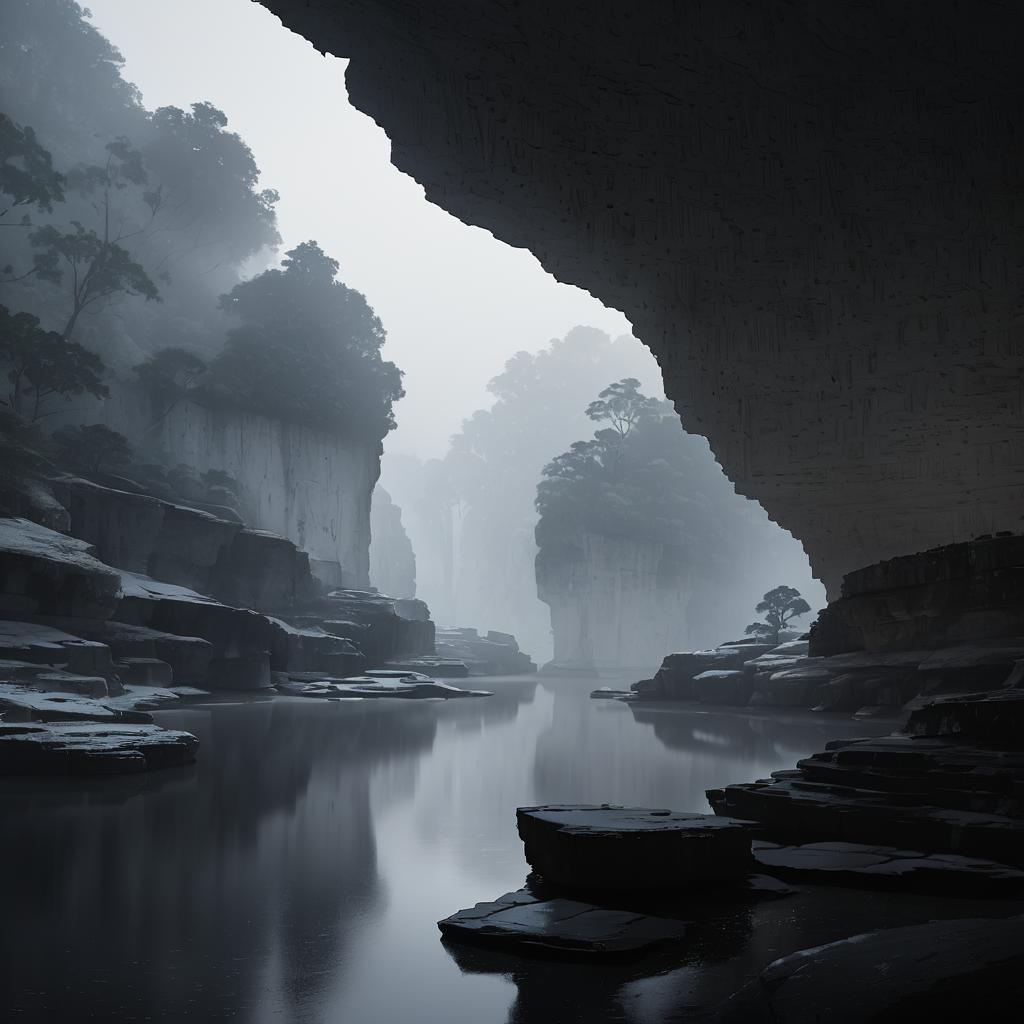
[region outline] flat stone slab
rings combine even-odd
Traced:
[[[934,854],[847,842],[822,842],[792,846],[756,841],[752,844],[754,860],[760,867],[789,879],[811,882],[932,893],[944,896],[982,897],[1024,895],[1024,871],[991,861],[950,854]]]
[[[751,848],[755,825],[726,817],[648,808],[630,808],[607,805],[553,805],[517,808],[518,832],[524,843],[527,862],[548,883],[575,889],[621,892],[685,888],[704,881],[734,879],[748,873],[752,865]]]
[[[386,698],[409,699],[448,699],[492,696],[491,692],[463,689],[422,676],[401,675],[397,677],[364,676],[338,680],[325,680],[305,681],[292,678],[276,685],[279,691],[288,695],[325,699],[379,699]]]
[[[103,775],[138,772],[194,762],[199,740],[188,732],[164,729],[155,724],[83,723],[13,724],[0,723],[0,775]]]
[[[657,947],[682,941],[686,934],[686,923],[678,919],[656,917],[625,910],[604,908],[593,904],[565,898],[541,899],[526,890],[519,890],[459,912],[439,922],[438,927],[446,939],[500,947],[541,955],[581,957],[591,959],[630,959],[639,957]]]
[[[621,690],[616,690],[609,687],[601,687],[589,693],[592,699],[621,700],[632,700],[636,695],[633,691],[629,690],[625,691]]]

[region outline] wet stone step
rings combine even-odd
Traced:
[[[635,959],[658,947],[685,940],[687,927],[685,921],[660,917],[563,898],[542,899],[524,889],[500,897],[492,902],[479,903],[437,923],[445,938],[543,955],[568,956],[598,959]]]
[[[713,815],[644,808],[631,808],[608,805],[549,805],[517,809],[518,832],[524,843],[527,862],[546,882],[572,889],[605,892],[684,888],[704,881],[734,878],[747,874],[751,866],[751,842],[757,830],[751,823]]]
[[[753,845],[753,855],[758,867],[789,880],[825,884],[928,893],[946,897],[1019,897],[1024,894],[1024,871],[1000,863],[950,854],[927,854],[916,851],[838,841],[787,846],[756,840]]]

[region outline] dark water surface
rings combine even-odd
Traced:
[[[692,1018],[675,1008],[708,1009],[759,966],[792,949],[882,924],[984,912],[984,905],[961,902],[939,914],[927,900],[839,892],[821,908],[819,892],[732,911],[695,936],[693,948],[645,965],[619,968],[561,965],[448,949],[438,940],[437,919],[522,885],[527,870],[515,827],[516,805],[551,802],[611,802],[706,810],[705,789],[764,776],[821,747],[828,737],[884,731],[886,727],[804,715],[771,717],[680,708],[639,708],[587,698],[595,680],[494,679],[493,698],[445,702],[336,703],[290,698],[199,706],[157,715],[161,723],[197,733],[202,743],[199,762],[189,769],[81,784],[24,780],[0,780],[0,1020],[331,1022],[346,1024],[493,1024],[617,1020],[641,1023]]]

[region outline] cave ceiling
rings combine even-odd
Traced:
[[[582,287],[627,315],[662,367],[666,389],[688,430],[705,435],[732,481],[803,542],[816,571],[834,592],[842,573],[884,558],[990,532],[1021,529],[1024,510],[1024,187],[1024,75],[1020,53],[1024,7],[982,2],[594,2],[263,0],[263,4],[322,51],[350,58],[347,81],[352,102],[381,124],[393,142],[393,163],[422,184],[430,201],[510,244],[530,249],[557,279]],[[326,117],[335,99],[319,96]]]

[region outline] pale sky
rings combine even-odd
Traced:
[[[627,319],[581,290],[557,283],[528,251],[511,248],[480,228],[468,227],[425,200],[421,186],[389,164],[390,143],[380,127],[348,104],[344,80],[345,60],[321,56],[307,41],[289,32],[264,7],[246,0],[86,0],[97,28],[121,50],[126,60],[124,75],[139,87],[147,108],[208,100],[228,114],[229,126],[248,142],[262,171],[261,185],[279,190],[278,219],[284,250],[313,237],[341,264],[340,278],[366,295],[389,333],[384,355],[405,371],[406,398],[397,405],[398,430],[384,440],[388,451],[431,457],[442,455],[464,416],[491,403],[484,387],[516,350],[538,350],[577,324],[594,325],[614,336],[631,332]]]

